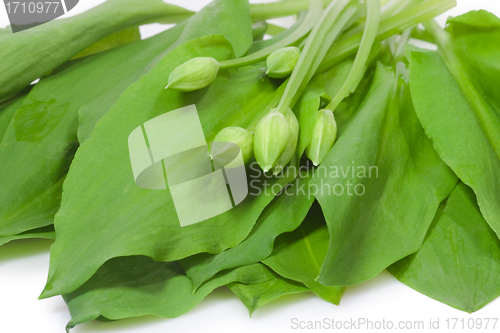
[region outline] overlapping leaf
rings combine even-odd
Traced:
[[[266,259],[261,261],[283,277],[302,283],[321,298],[327,301],[338,305],[341,299],[345,289],[344,287],[331,287],[323,285],[315,280],[320,273],[320,269],[326,256],[329,246],[329,236],[327,227],[321,209],[317,203],[312,206],[308,214],[299,227],[295,231],[281,235],[276,240],[275,247],[273,253]]]
[[[192,294],[192,284],[178,265],[174,262],[156,262],[147,257],[137,256],[115,258],[105,263],[89,281],[75,291],[63,296],[73,317],[67,326],[68,330],[78,324],[96,319],[101,316],[112,320],[149,315],[155,315],[168,318],[173,318],[181,315],[191,310],[210,293],[215,289],[230,283],[237,282],[248,284],[262,283],[276,278],[276,274],[260,263],[220,273],[200,288],[197,293]]]
[[[0,235],[8,236],[53,223],[53,218],[59,207],[63,178],[66,174],[77,147],[78,110],[83,105],[102,95],[109,90],[119,94],[142,74],[145,66],[174,42],[182,31],[182,27],[176,27],[156,37],[74,62],[52,75],[41,80],[32,90],[9,124],[0,146],[0,160],[4,161],[0,170],[0,203],[3,208],[0,212]]]
[[[430,297],[463,311],[471,313],[478,310],[500,295],[500,242],[481,214],[473,191],[463,183],[459,183],[446,202],[443,203],[438,211],[422,246],[418,252],[397,262],[387,269],[402,282],[414,289]]]
[[[238,297],[248,309],[251,317],[254,311],[268,303],[285,295],[301,293],[310,291],[309,289],[300,283],[278,276],[273,279],[262,283],[254,284],[230,283],[228,286]]]
[[[44,239],[55,239],[55,233],[53,225],[48,225],[50,226],[43,227],[36,229],[30,230],[20,234],[11,236],[6,236],[0,237],[0,246],[7,243],[15,240],[28,239],[37,239],[35,238]]]
[[[178,65],[195,56],[211,56],[219,60],[230,58],[233,49],[221,35],[206,37],[184,43],[162,59],[155,68],[126,90],[118,101],[97,125],[92,135],[81,148],[76,156],[65,184],[65,196],[55,221],[58,237],[51,251],[51,265],[48,282],[43,297],[72,291],[88,279],[108,258],[134,254],[147,255],[157,260],[169,261],[176,260],[201,252],[218,253],[241,242],[248,234],[262,211],[273,198],[274,194],[262,192],[259,196],[250,196],[232,210],[203,222],[185,227],[180,227],[169,191],[148,190],[138,187],[135,183],[131,169],[127,139],[132,130],[146,121],[166,112],[191,104],[196,104],[208,143],[220,129],[230,125],[246,126],[272,95],[276,87],[270,81],[263,78],[261,70],[257,67],[221,73],[213,84],[205,90],[187,94],[164,89],[169,73]]]
[[[192,281],[195,289],[217,273],[223,270],[259,262],[269,256],[272,252],[275,238],[282,233],[292,231],[299,226],[306,215],[314,199],[303,189],[307,187],[310,176],[305,173],[287,187],[285,192],[282,193],[271,202],[262,213],[251,232],[245,240],[238,245],[215,255],[205,253],[193,256],[180,261],[181,266],[185,269],[188,276]],[[257,190],[258,183],[254,184],[250,183],[250,186],[255,186]],[[272,191],[272,187],[265,190]]]
[[[431,138],[436,149],[442,159],[459,177],[462,181],[473,189],[477,196],[479,206],[487,222],[496,233],[500,235],[500,102],[498,86],[500,47],[495,41],[500,37],[500,19],[485,11],[469,13],[450,20],[448,30],[450,34],[443,32],[438,36],[441,40],[440,49],[445,61],[435,52],[411,52],[410,75],[411,91],[418,117],[427,134]]]
[[[137,25],[159,21],[169,23],[179,22],[190,16],[191,12],[180,7],[164,3],[159,0],[145,0],[140,2],[132,0],[111,0],[100,5],[70,19],[58,19],[22,32],[12,33],[5,31],[0,34],[0,57],[2,61],[0,65],[0,102],[18,92],[34,80],[45,75],[94,43],[115,32]]]
[[[318,190],[317,199],[321,205],[328,225],[330,236],[330,247],[319,276],[319,282],[328,285],[351,285],[368,280],[396,261],[418,250],[441,201],[449,195],[456,183],[456,177],[435,152],[430,141],[425,135],[415,115],[408,87],[401,78],[396,79],[393,70],[379,64],[371,88],[362,105],[340,136],[333,148],[318,169],[311,183],[316,185]]]
[[[0,203],[7,208],[0,213],[0,235],[11,235],[52,223],[53,217],[59,207],[62,182],[78,144],[76,137],[79,113],[80,123],[78,130],[78,138],[81,143],[90,135],[95,124],[116,101],[127,87],[134,82],[177,45],[187,40],[204,35],[208,32],[217,32],[230,37],[237,33],[245,35],[250,28],[243,25],[235,29],[228,20],[208,26],[199,22],[206,22],[208,17],[216,17],[217,13],[235,12],[233,19],[238,22],[248,18],[248,3],[244,1],[216,1],[194,15],[187,24],[183,23],[163,33],[149,39],[78,61],[73,62],[55,74],[42,80],[31,93],[18,112],[7,136],[0,147],[0,159],[8,160],[9,164],[0,171]],[[250,48],[251,38],[233,38],[232,46],[241,50]]]

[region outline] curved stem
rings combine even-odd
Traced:
[[[310,9],[310,3],[306,0],[288,0],[284,1],[278,1],[269,3],[259,4],[250,4],[250,15],[253,22],[262,21],[269,19],[294,15],[301,11]],[[320,0],[322,8],[326,7],[332,0]]]
[[[360,46],[349,75],[339,91],[326,108],[332,111],[334,111],[346,96],[348,96],[357,86],[366,69],[366,63],[367,61],[376,38],[380,22],[380,4],[379,0],[366,0],[367,12],[367,18]]]
[[[323,4],[321,0],[309,0],[309,10],[301,26],[286,38],[277,43],[244,57],[235,59],[227,60],[219,63],[220,69],[224,69],[248,65],[265,59],[268,55],[277,50],[292,44],[306,35],[313,27],[321,14]]]
[[[357,17],[355,14],[360,10],[360,4],[356,2],[351,2],[345,9],[337,20],[332,28],[327,35],[307,74],[304,78],[291,103],[289,107],[292,108],[300,97],[300,96],[306,88],[309,82],[315,74],[323,59],[331,46],[341,33],[351,26],[355,21]]]
[[[380,25],[376,41],[380,41],[385,39],[410,27],[433,18],[456,6],[456,0],[429,0],[416,5],[392,17]],[[343,38],[329,50],[322,63],[318,69],[317,73],[321,73],[331,68],[355,53],[359,47],[362,37],[362,32],[356,35],[343,40]]]
[[[320,20],[317,25],[315,25],[309,36],[302,52],[294,69],[277,108],[278,112],[284,113],[290,105],[296,93],[301,85],[322,45],[326,36],[331,29],[344,8],[348,5],[349,0],[340,0],[331,3],[324,12]]]

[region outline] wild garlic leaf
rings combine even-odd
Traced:
[[[0,182],[3,186],[0,190],[0,204],[8,208],[0,213],[0,235],[8,235],[50,224],[60,204],[62,178],[66,173],[78,144],[75,139],[78,124],[78,138],[80,143],[90,136],[95,124],[116,101],[126,88],[153,67],[162,57],[184,41],[207,34],[200,25],[208,16],[213,18],[235,6],[245,9],[248,3],[223,0],[219,0],[195,14],[192,19],[151,38],[69,63],[52,75],[40,81],[24,103],[22,110],[18,111],[12,129],[0,149],[0,157],[10,161],[9,165],[0,170]],[[211,23],[211,31],[229,35],[236,30],[243,33],[246,28],[229,27],[227,21],[216,20],[223,23]],[[240,21],[240,17],[234,16],[235,23]]]
[[[235,293],[247,308],[251,317],[254,311],[270,302],[286,295],[308,292],[311,291],[301,283],[278,276],[266,282],[255,284],[244,284],[236,282],[228,284],[227,287],[234,293]]]
[[[120,96],[130,85],[136,81],[150,69],[152,64],[169,52],[174,48],[186,26],[185,21],[164,32],[142,41],[109,52],[98,56],[91,62],[82,66],[75,65],[75,71],[83,71],[96,70],[101,75],[91,80],[82,83],[84,87],[96,87],[99,93],[91,95],[84,103],[79,105],[78,114],[78,130],[77,134],[79,143],[83,144],[90,136],[98,120],[110,109]],[[65,74],[66,80],[75,80],[75,78]]]
[[[1,143],[3,136],[13,117],[15,113],[25,100],[30,88],[27,89],[27,90],[0,104],[0,143]],[[0,185],[1,187],[1,182]]]
[[[482,216],[472,189],[460,182],[447,200],[441,204],[422,246],[419,251],[397,262],[387,269],[402,282],[412,288],[430,297],[460,310],[471,313],[480,309],[500,295],[500,242],[496,235]]]
[[[0,204],[3,208],[0,212],[0,235],[11,235],[53,223],[53,218],[60,205],[63,178],[66,174],[78,145],[77,136],[79,108],[96,99],[102,102],[101,97],[104,93],[111,91],[119,96],[129,85],[137,80],[143,72],[145,67],[158,55],[175,42],[182,30],[181,26],[176,27],[150,39],[131,44],[89,57],[71,62],[56,72],[37,83],[24,100],[8,126],[0,146],[0,161],[10,161],[0,168]],[[88,121],[80,132],[82,136],[91,132],[93,125],[99,117],[93,122]]]
[[[94,43],[113,33],[129,27],[153,22],[172,23],[179,22],[190,16],[191,12],[180,7],[164,3],[160,0],[144,0],[139,2],[134,0],[110,0],[83,13],[70,18],[51,21],[39,26],[17,33],[0,33],[0,57],[2,61],[0,65],[0,102],[18,92],[32,81],[45,75]],[[25,59],[23,62],[18,59]]]
[[[257,67],[222,72],[208,88],[189,94],[164,89],[170,72],[177,66],[194,57],[207,56],[220,60],[232,58],[232,47],[222,35],[214,35],[200,38],[184,43],[168,54],[147,74],[143,76],[123,93],[118,101],[97,124],[92,135],[79,150],[72,164],[72,168],[65,182],[63,201],[55,222],[59,237],[51,250],[51,266],[46,288],[42,296],[46,297],[73,291],[91,277],[104,262],[113,257],[138,254],[150,256],[156,260],[173,261],[203,252],[218,253],[241,242],[249,233],[261,212],[274,196],[271,192],[249,195],[246,200],[227,212],[197,224],[181,228],[169,190],[154,190],[142,188],[136,185],[131,167],[127,139],[132,131],[145,122],[159,115],[188,105],[196,104],[207,143],[223,128],[229,126],[246,126],[267,102],[277,88],[274,84],[262,76],[261,68]]]
[[[353,285],[370,279],[396,261],[418,250],[441,201],[447,197],[457,182],[456,176],[440,159],[420,125],[414,112],[408,85],[400,78],[396,78],[393,70],[378,63],[374,79],[364,101],[346,128],[341,132],[337,142],[317,170],[311,182],[320,189],[316,197],[322,208],[330,231],[330,247],[319,276],[319,282],[326,285],[341,286]]]
[[[48,225],[50,226],[43,227],[36,229],[30,230],[16,235],[10,236],[4,236],[0,237],[0,246],[7,243],[15,240],[28,239],[55,239],[55,233],[53,225]]]
[[[129,66],[142,66],[143,69],[122,80],[112,88],[103,92],[81,107],[79,111],[79,118],[78,139],[81,144],[90,136],[96,123],[118,99],[125,89],[131,84],[154,67],[162,58],[176,47],[189,40],[213,34],[221,34],[232,43],[233,49],[244,53],[250,46],[252,41],[248,39],[249,29],[251,35],[251,25],[244,23],[249,19],[248,2],[244,0],[216,0],[193,15],[190,19],[183,22],[171,29],[166,37],[167,32],[157,35],[142,42],[142,47],[138,46],[137,51],[139,56],[150,63],[143,62],[142,59],[131,58]],[[126,71],[127,65],[123,64],[122,70]],[[234,13],[228,17],[227,13]]]
[[[197,37],[215,34],[222,34],[232,45],[235,57],[238,58],[247,53],[253,42],[252,33],[252,27],[250,17],[250,9],[248,0],[217,0],[211,2],[200,11],[194,14],[190,19],[188,25],[182,34],[180,38],[183,42]]]
[[[295,231],[283,234],[278,237],[275,242],[275,246],[272,254],[261,262],[268,266],[281,276],[302,283],[317,295],[328,302],[338,305],[344,293],[345,287],[332,287],[323,285],[315,280],[318,276],[329,247],[329,238],[328,229],[321,209],[316,201],[311,208],[308,214],[301,224]]]
[[[203,253],[178,261],[186,272],[188,276],[193,282],[193,287],[196,289],[219,271],[259,262],[269,256],[272,252],[275,238],[280,234],[292,231],[299,226],[309,210],[314,199],[305,192],[310,176],[303,172],[303,176],[298,178],[288,186],[285,192],[275,198],[266,208],[259,217],[254,227],[246,239],[238,245],[222,252],[214,255]]]
[[[486,220],[495,232],[500,236],[500,100],[497,80],[500,75],[498,60],[500,56],[500,46],[494,42],[500,38],[500,19],[485,11],[467,13],[450,21],[448,32],[439,32],[440,48],[443,58],[436,52],[422,51],[412,51],[410,59],[410,73],[411,91],[418,117],[427,134],[432,140],[435,148],[444,162],[453,170],[464,183],[472,188],[477,196],[479,206]]]
[[[85,57],[111,49],[117,47],[141,40],[141,35],[138,27],[133,27],[118,32],[108,36],[96,42],[87,48],[76,55],[70,60],[73,60]]]
[[[76,325],[96,319],[101,316],[107,319],[113,320],[150,315],[154,315],[167,318],[177,317],[191,310],[215,289],[230,283],[237,282],[248,284],[262,283],[275,278],[276,274],[262,264],[255,264],[220,273],[200,288],[197,292],[193,294],[191,282],[176,262],[157,262],[148,257],[140,256],[130,256],[111,259],[104,264],[89,281],[72,293],[63,295],[71,314],[72,318],[67,326],[67,331]]]

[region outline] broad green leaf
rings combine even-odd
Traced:
[[[62,183],[78,145],[77,137],[78,111],[81,106],[100,98],[104,93],[111,91],[118,95],[139,78],[148,64],[158,55],[175,42],[182,30],[181,25],[152,38],[72,62],[60,70],[45,78],[36,84],[15,114],[5,133],[0,145],[0,161],[9,161],[0,168],[0,206],[4,207],[0,212],[0,235],[4,236],[17,234],[24,231],[53,223],[53,218],[60,205]],[[83,131],[92,132],[88,124]]]
[[[430,297],[460,310],[471,313],[478,310],[500,295],[500,242],[481,214],[473,191],[463,183],[459,183],[446,202],[441,205],[422,246],[417,253],[411,255],[399,261],[388,268],[391,273],[402,282],[412,288]]]
[[[81,107],[79,111],[79,118],[78,139],[81,144],[90,136],[96,123],[113,105],[127,87],[152,68],[169,52],[181,44],[189,40],[213,34],[221,34],[231,42],[234,50],[244,53],[252,43],[247,36],[251,31],[250,22],[242,24],[248,20],[248,2],[244,0],[215,0],[195,14],[188,20],[171,29],[176,36],[168,38],[176,38],[175,42],[165,40],[166,36],[155,36],[147,40],[148,45],[155,48],[155,51],[143,49],[140,56],[146,58],[149,64],[131,58],[131,66],[143,65],[143,71],[132,74],[127,80],[123,79],[111,89],[106,90]],[[233,15],[226,15],[233,12]]]
[[[201,11],[192,16],[189,21],[189,25],[180,37],[183,42],[198,37],[215,34],[222,34],[231,43],[236,58],[240,57],[246,53],[252,45],[253,41],[251,24],[248,0],[219,0],[211,2]]]
[[[497,80],[500,74],[498,59],[500,55],[500,46],[495,42],[500,36],[500,20],[493,15],[484,11],[470,13],[451,20],[448,29],[452,34],[438,30],[437,38],[443,58],[436,52],[411,52],[410,71],[411,91],[418,117],[427,134],[432,140],[435,148],[444,162],[453,170],[464,183],[472,188],[477,196],[479,206],[486,220],[495,232],[500,236],[500,101]]]
[[[120,46],[124,45],[141,40],[141,35],[138,27],[133,27],[128,29],[123,30],[108,36],[99,41],[98,41],[87,48],[73,57],[72,60],[92,55],[98,53]]]
[[[273,252],[268,258],[261,262],[268,266],[281,276],[302,283],[321,298],[327,301],[338,305],[346,287],[332,287],[323,285],[315,280],[320,272],[320,269],[326,256],[329,246],[329,236],[327,227],[321,209],[317,203],[315,203],[302,223],[295,231],[280,235],[276,240]]]
[[[276,274],[261,264],[246,266],[218,274],[193,294],[191,282],[176,262],[156,262],[147,257],[137,256],[113,258],[105,263],[90,280],[74,292],[63,296],[71,313],[72,318],[67,326],[67,330],[79,324],[96,319],[101,316],[111,320],[150,315],[154,315],[167,318],[177,317],[191,310],[216,288],[234,282],[249,284],[261,283],[275,278]]]
[[[65,19],[54,20],[33,28],[16,33],[0,33],[0,57],[2,61],[0,65],[0,102],[16,93],[36,79],[41,77],[66,62],[72,57],[103,38],[126,28],[152,22],[173,23],[179,22],[190,16],[191,12],[179,7],[165,3],[160,0],[110,0],[81,14]]]
[[[144,74],[166,54],[185,40],[205,35],[204,31],[200,27],[200,17],[217,17],[218,13],[226,11],[236,3],[223,0],[215,2],[194,15],[192,19],[154,37],[81,60],[72,62],[50,77],[41,80],[24,104],[23,112],[19,111],[9,137],[0,148],[0,156],[10,161],[8,167],[0,171],[0,183],[5,183],[0,190],[0,203],[10,209],[0,212],[0,235],[11,235],[51,223],[60,203],[61,184],[78,144],[75,140],[78,112],[80,123],[78,129],[78,142],[83,142],[91,133],[95,124],[116,101],[126,88]],[[234,31],[225,21],[220,25],[213,23],[210,29],[227,35]],[[26,140],[28,130],[39,141]],[[244,3],[239,5],[246,8]]]
[[[215,255],[204,253],[186,258],[179,262],[186,272],[188,276],[193,282],[193,287],[196,289],[206,281],[217,273],[223,270],[259,262],[269,256],[272,252],[275,238],[282,233],[292,231],[297,228],[305,217],[315,197],[308,196],[306,191],[310,173],[302,171],[302,175],[286,188],[286,192],[283,192],[272,201],[261,214],[254,227],[246,239],[238,245]],[[258,185],[250,181],[250,187]]]
[[[181,228],[169,190],[154,190],[141,188],[135,183],[129,157],[128,138],[132,131],[145,122],[166,112],[188,105],[196,104],[207,143],[223,128],[229,126],[247,126],[276,90],[276,86],[262,75],[260,65],[243,69],[222,71],[212,85],[202,90],[187,94],[164,88],[170,72],[179,65],[196,56],[210,56],[220,61],[232,57],[232,47],[222,35],[204,37],[184,43],[168,54],[147,74],[143,76],[123,93],[118,101],[97,124],[92,135],[78,150],[65,183],[62,204],[55,221],[58,237],[51,250],[51,263],[47,286],[41,297],[46,297],[71,292],[88,280],[104,262],[113,257],[131,255],[146,255],[160,261],[173,261],[203,252],[216,253],[237,245],[248,235],[261,212],[273,198],[275,194],[262,192],[259,196],[250,195],[236,207],[220,215],[197,224]]]
[[[268,303],[277,299],[285,295],[309,292],[310,290],[302,284],[279,276],[275,277],[277,278],[258,284],[244,284],[235,282],[227,285],[229,289],[238,296],[238,297],[248,309],[251,317],[254,311]]]
[[[319,282],[327,285],[348,286],[368,280],[396,261],[418,250],[441,201],[447,197],[454,187],[457,180],[454,174],[440,159],[434,150],[431,142],[425,135],[414,112],[408,86],[401,78],[396,78],[392,69],[378,64],[371,88],[364,101],[327,156],[315,173],[311,183],[317,186],[317,198],[323,210],[330,234],[330,247],[319,276]]]
[[[100,56],[80,70],[84,71],[92,69],[97,71],[102,74],[93,80],[88,82],[84,82],[84,87],[96,87],[100,93],[88,96],[85,102],[79,105],[78,114],[78,130],[77,134],[79,143],[82,144],[91,134],[97,121],[109,110],[127,88],[150,69],[152,65],[173,49],[178,44],[180,36],[184,30],[189,25],[189,21],[181,23],[170,29],[162,33],[145,40],[109,52]],[[75,79],[65,75],[67,80]]]
[[[29,91],[29,89],[25,92],[21,93],[6,101],[0,104],[0,142],[1,142],[4,134],[14,115],[17,110],[22,104],[26,97]],[[0,162],[2,164],[4,164]]]
[[[41,239],[55,239],[55,233],[53,225],[49,225],[49,226],[27,231],[23,233],[17,235],[0,237],[0,246],[9,242],[16,240],[36,238]]]

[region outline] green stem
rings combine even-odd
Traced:
[[[289,107],[292,108],[300,97],[317,70],[331,46],[341,33],[352,25],[356,21],[358,12],[360,8],[360,4],[357,2],[351,2],[345,9],[335,23],[333,27],[327,35],[307,74],[304,78]]]
[[[307,0],[289,0],[285,1],[280,1],[262,4],[250,4],[250,15],[253,22],[262,21],[274,18],[283,17],[294,15],[303,10],[307,10],[311,7]],[[320,0],[322,3],[322,8],[326,7],[332,0]]]
[[[349,4],[347,8],[342,13],[333,27],[328,34],[307,74],[304,78],[292,102],[291,107],[294,105],[307,86],[310,80],[314,75],[324,56],[336,38],[342,30],[342,28],[349,27],[354,21],[350,21],[358,10],[360,6],[354,2]],[[282,99],[285,89],[288,85],[290,78],[283,82],[270,99],[266,105],[252,121],[251,123],[247,128],[248,131],[253,132],[259,121],[273,110],[280,101]]]
[[[323,3],[322,5],[322,0],[309,0],[310,6],[306,17],[300,27],[287,37],[279,42],[261,50],[244,57],[220,62],[220,69],[224,69],[249,65],[256,62],[264,60],[268,55],[277,50],[292,44],[306,35],[313,27],[321,14]]]
[[[401,32],[408,28],[433,18],[456,6],[456,0],[429,0],[418,4],[392,17],[380,25],[376,41],[381,41],[393,35]],[[343,38],[330,49],[318,70],[317,73],[321,73],[329,69],[354,54],[359,47],[362,37],[362,32],[346,39]]]
[[[387,20],[393,16],[414,5],[421,0],[393,0],[387,2],[381,9],[380,21],[383,22]],[[360,33],[364,30],[365,24],[365,15],[356,26],[349,30],[342,36],[342,40]]]
[[[404,31],[403,32],[397,46],[394,56],[395,61],[399,61],[403,59],[405,55],[404,56],[405,47],[409,40],[413,31],[414,27],[410,27]]]
[[[295,68],[292,73],[283,95],[277,107],[276,111],[284,114],[289,107],[295,95],[299,89],[310,68],[328,33],[332,29],[334,24],[344,8],[348,5],[349,0],[340,0],[331,3],[324,12],[320,20],[317,25],[315,25],[309,36]]]
[[[376,37],[380,22],[380,5],[379,0],[366,0],[367,14],[367,18],[359,49],[350,72],[346,80],[336,95],[326,108],[333,112],[338,106],[344,98],[354,91],[362,77],[366,69],[366,64]]]

